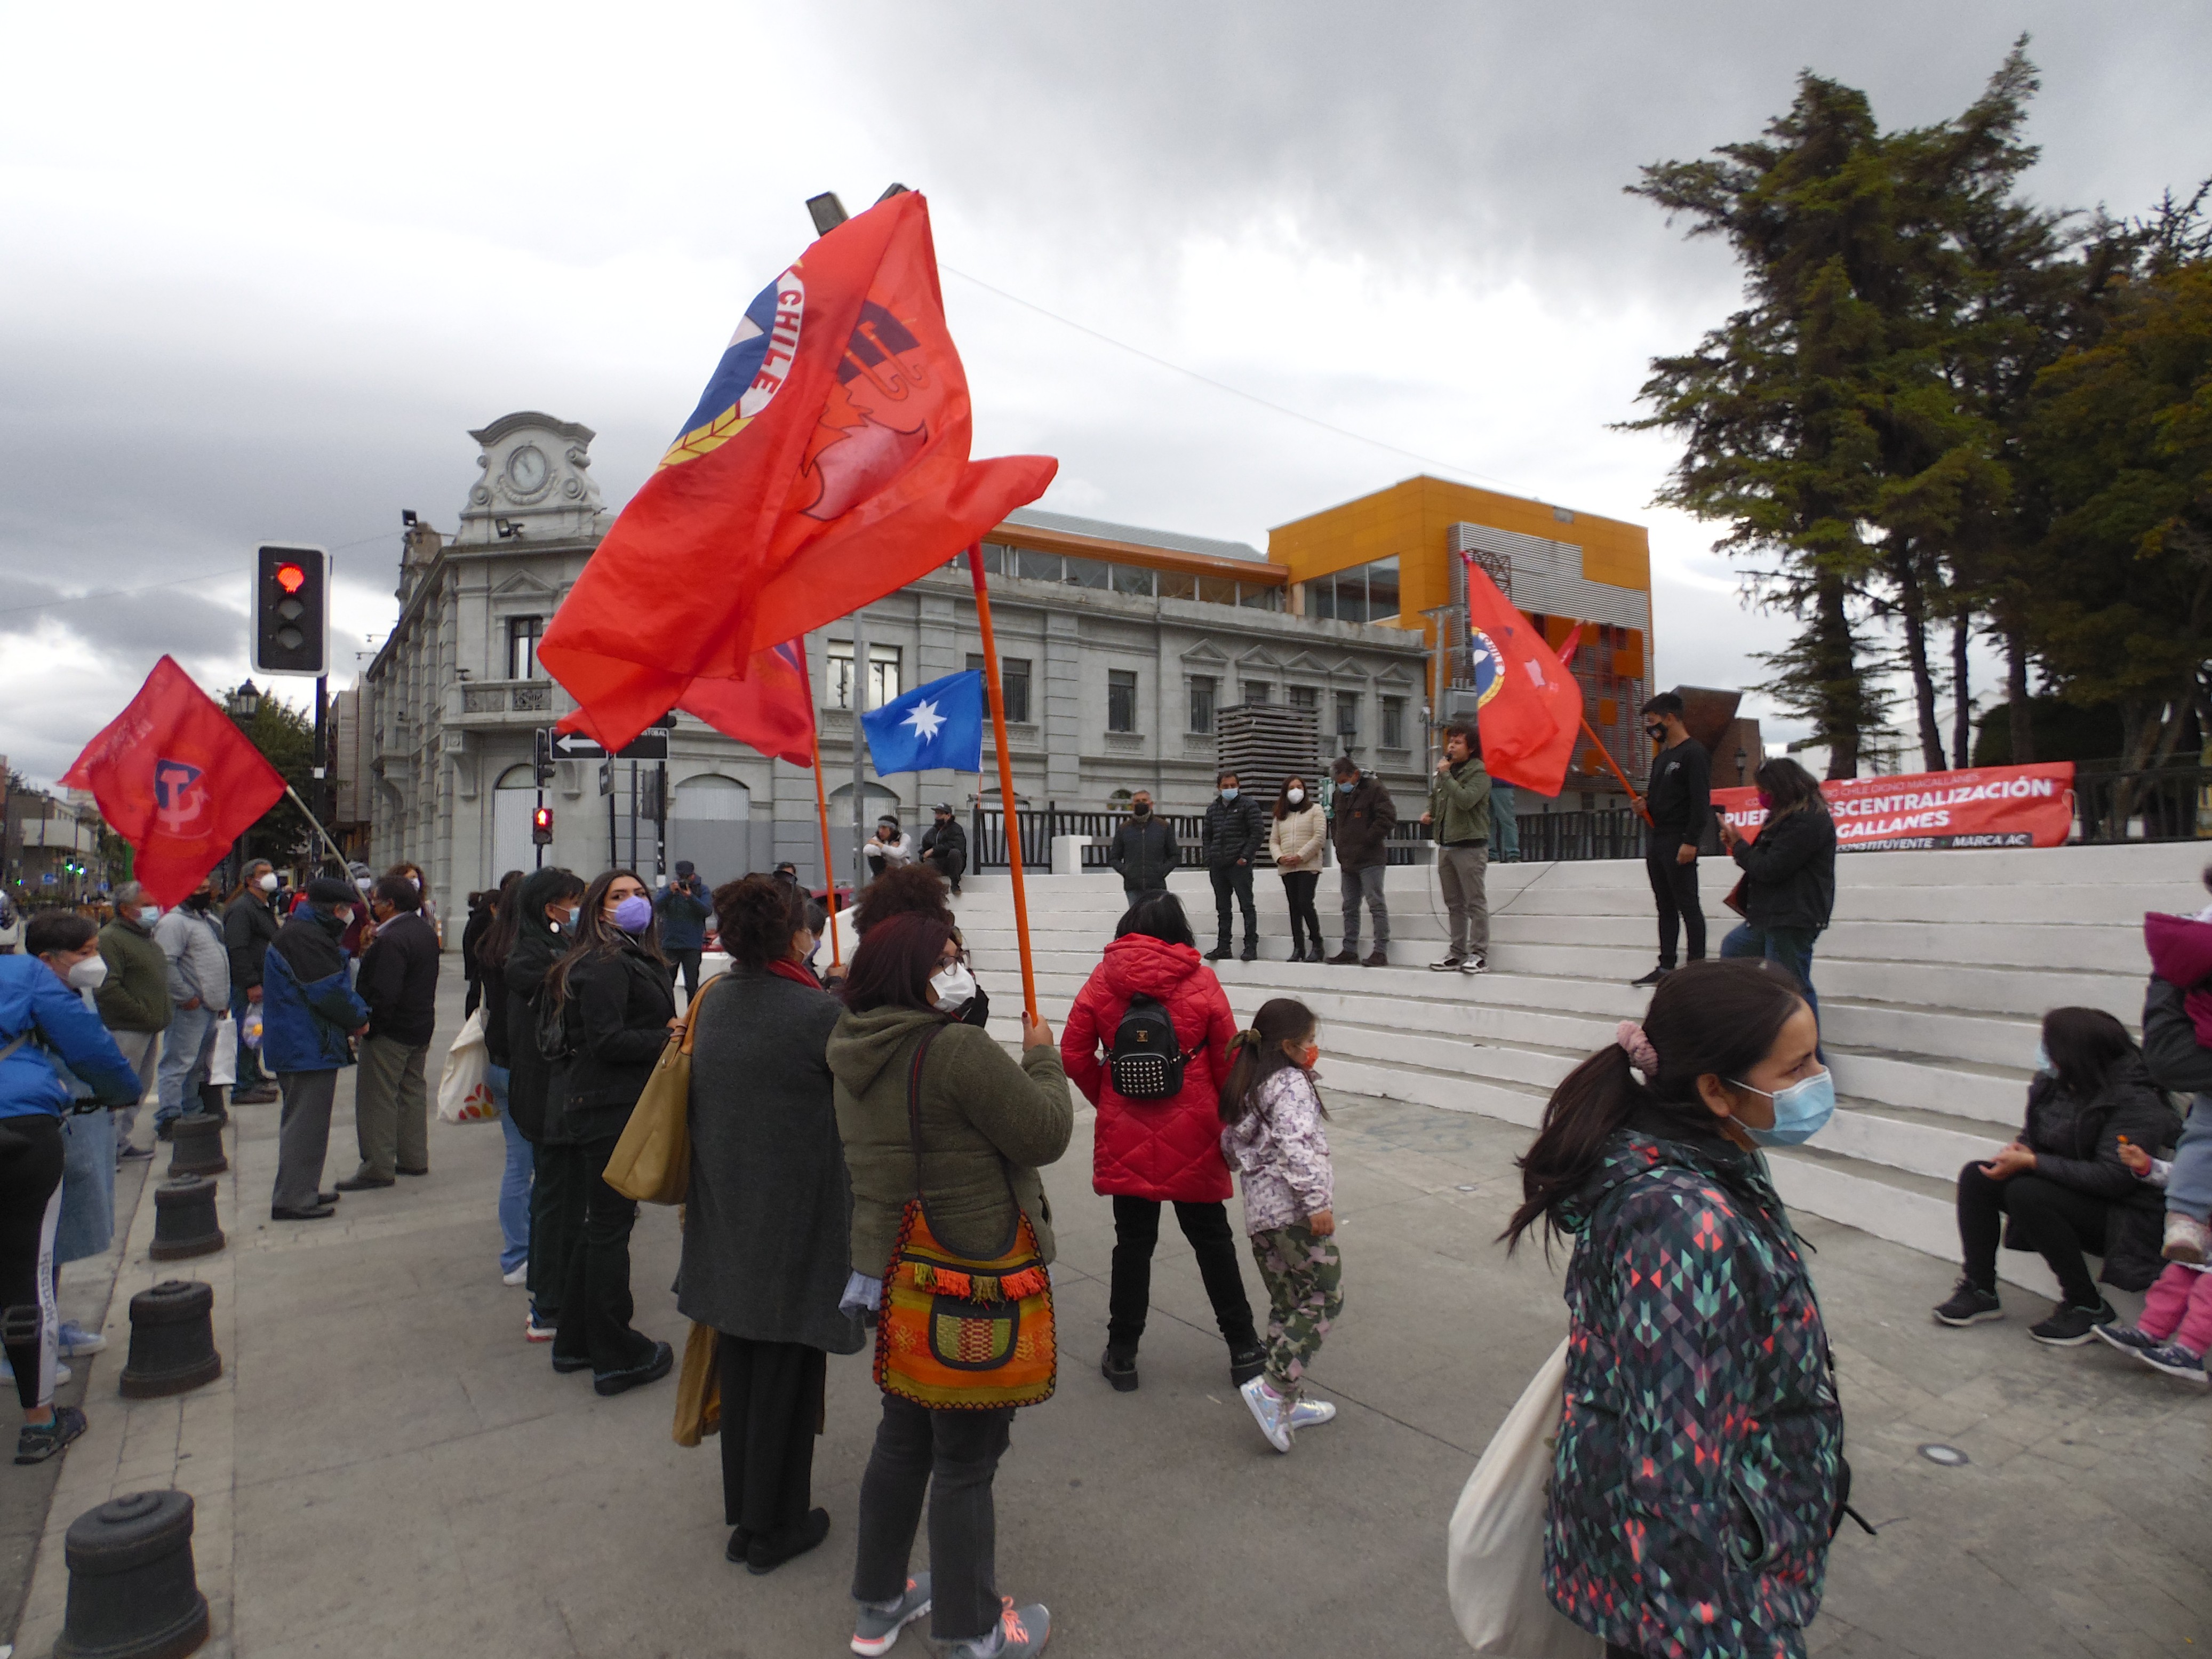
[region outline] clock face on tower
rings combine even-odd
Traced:
[[[550,480],[550,464],[543,450],[534,445],[526,444],[516,448],[510,455],[505,470],[507,484],[516,496],[526,499],[543,493]]]

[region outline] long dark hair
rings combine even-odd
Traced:
[[[1655,1109],[1688,1132],[1711,1134],[1717,1122],[1698,1094],[1698,1079],[1705,1074],[1739,1079],[1766,1057],[1786,1023],[1805,1005],[1795,977],[1771,962],[1740,958],[1688,963],[1661,981],[1641,1024],[1657,1061],[1657,1075],[1638,1082],[1626,1049],[1610,1043],[1580,1063],[1552,1092],[1536,1139],[1519,1160],[1525,1197],[1501,1236],[1512,1249],[1540,1220],[1553,1235],[1561,1232],[1558,1208],[1583,1189],[1603,1158],[1608,1139],[1641,1109]]]
[[[1315,804],[1312,790],[1303,775],[1294,774],[1285,777],[1279,791],[1272,816],[1279,822],[1295,811],[1304,811],[1306,807]],[[1289,788],[1293,782],[1298,783],[1304,793],[1305,800],[1294,808],[1288,797]]]
[[[765,971],[773,962],[787,957],[794,934],[810,927],[809,902],[796,888],[773,877],[755,873],[714,890],[713,900],[721,945],[737,965],[753,971]]]
[[[2048,1011],[2041,1023],[2042,1041],[2061,1088],[2068,1094],[2086,1103],[2100,1092],[2114,1072],[2124,1060],[2139,1055],[2140,1050],[2120,1021],[2102,1009],[2067,1006]]]
[[[573,872],[560,866],[545,866],[522,876],[511,893],[503,886],[493,921],[477,947],[479,965],[502,972],[521,934],[527,928],[557,940],[560,937],[543,914],[549,904],[568,902],[585,891],[586,883]]]
[[[1308,1006],[1293,998],[1274,998],[1260,1006],[1250,1027],[1238,1032],[1230,1044],[1231,1064],[1219,1096],[1218,1115],[1223,1124],[1235,1124],[1257,1108],[1260,1088],[1273,1074],[1300,1065],[1285,1050],[1285,1044],[1303,1042],[1316,1030],[1317,1018]]]
[[[604,872],[585,888],[570,950],[549,972],[545,981],[547,993],[557,1004],[567,1001],[568,979],[577,963],[593,956],[615,956],[627,946],[634,946],[656,963],[666,962],[658,943],[657,918],[640,934],[631,935],[617,927],[605,914],[606,893],[615,881],[626,878],[644,884],[635,871],[617,867]]]
[[[889,916],[868,932],[854,952],[842,994],[848,1009],[858,1013],[888,1006],[937,1012],[928,996],[928,981],[939,969],[945,945],[952,938],[952,929],[938,918],[916,911]]]
[[[1116,924],[1115,936],[1116,939],[1133,933],[1152,937],[1172,945],[1177,944],[1194,947],[1196,943],[1180,898],[1164,890],[1145,895],[1131,905]]]
[[[1755,786],[1769,798],[1769,820],[1801,810],[1827,816],[1828,809],[1819,783],[1802,764],[1786,757],[1775,757],[1764,761],[1754,774]]]

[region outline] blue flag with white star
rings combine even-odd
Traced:
[[[979,770],[986,696],[982,672],[972,670],[936,679],[862,715],[861,721],[878,775],[927,769]]]

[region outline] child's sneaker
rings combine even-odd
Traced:
[[[2138,1355],[2162,1346],[2161,1340],[2148,1335],[2135,1328],[2122,1326],[2117,1323],[2097,1327],[2094,1334],[2108,1344],[2124,1352]]]
[[[1293,1431],[1330,1422],[1337,1413],[1337,1406],[1333,1402],[1302,1398],[1291,1405],[1288,1416],[1288,1426]]]
[[[1263,1375],[1242,1385],[1239,1391],[1269,1444],[1279,1453],[1288,1453],[1291,1442],[1288,1403],[1271,1389]]]
[[[43,1425],[25,1425],[21,1427],[14,1462],[19,1465],[30,1465],[44,1462],[55,1455],[87,1431],[87,1419],[82,1411],[76,1407],[55,1407],[52,1421]]]
[[[908,1579],[902,1596],[886,1607],[862,1603],[851,1643],[853,1652],[866,1656],[884,1655],[896,1643],[902,1629],[929,1613],[932,1605],[930,1573],[923,1571]]]
[[[2146,1364],[2167,1375],[2205,1386],[2209,1380],[2203,1357],[2172,1341],[2136,1352],[2136,1356]]]
[[[2194,1266],[2203,1266],[2212,1250],[2212,1230],[2206,1224],[2182,1212],[2169,1211],[2166,1215],[2162,1255],[2166,1260]]]

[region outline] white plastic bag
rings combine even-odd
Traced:
[[[1454,1616],[1470,1649],[1500,1659],[1599,1659],[1605,1644],[1556,1611],[1547,1596],[1543,1581],[1543,1552],[1553,1445],[1562,1415],[1567,1343],[1564,1340],[1528,1386],[1486,1448],[1462,1493],[1448,1528],[1447,1594]]]
[[[236,1081],[236,1060],[239,1035],[237,1023],[225,1013],[215,1022],[209,1051],[208,1081],[212,1085],[234,1085]]]
[[[437,1115],[441,1121],[455,1124],[496,1121],[500,1112],[489,1079],[489,1060],[484,1037],[482,1008],[471,1014],[445,1058],[439,1089]]]

